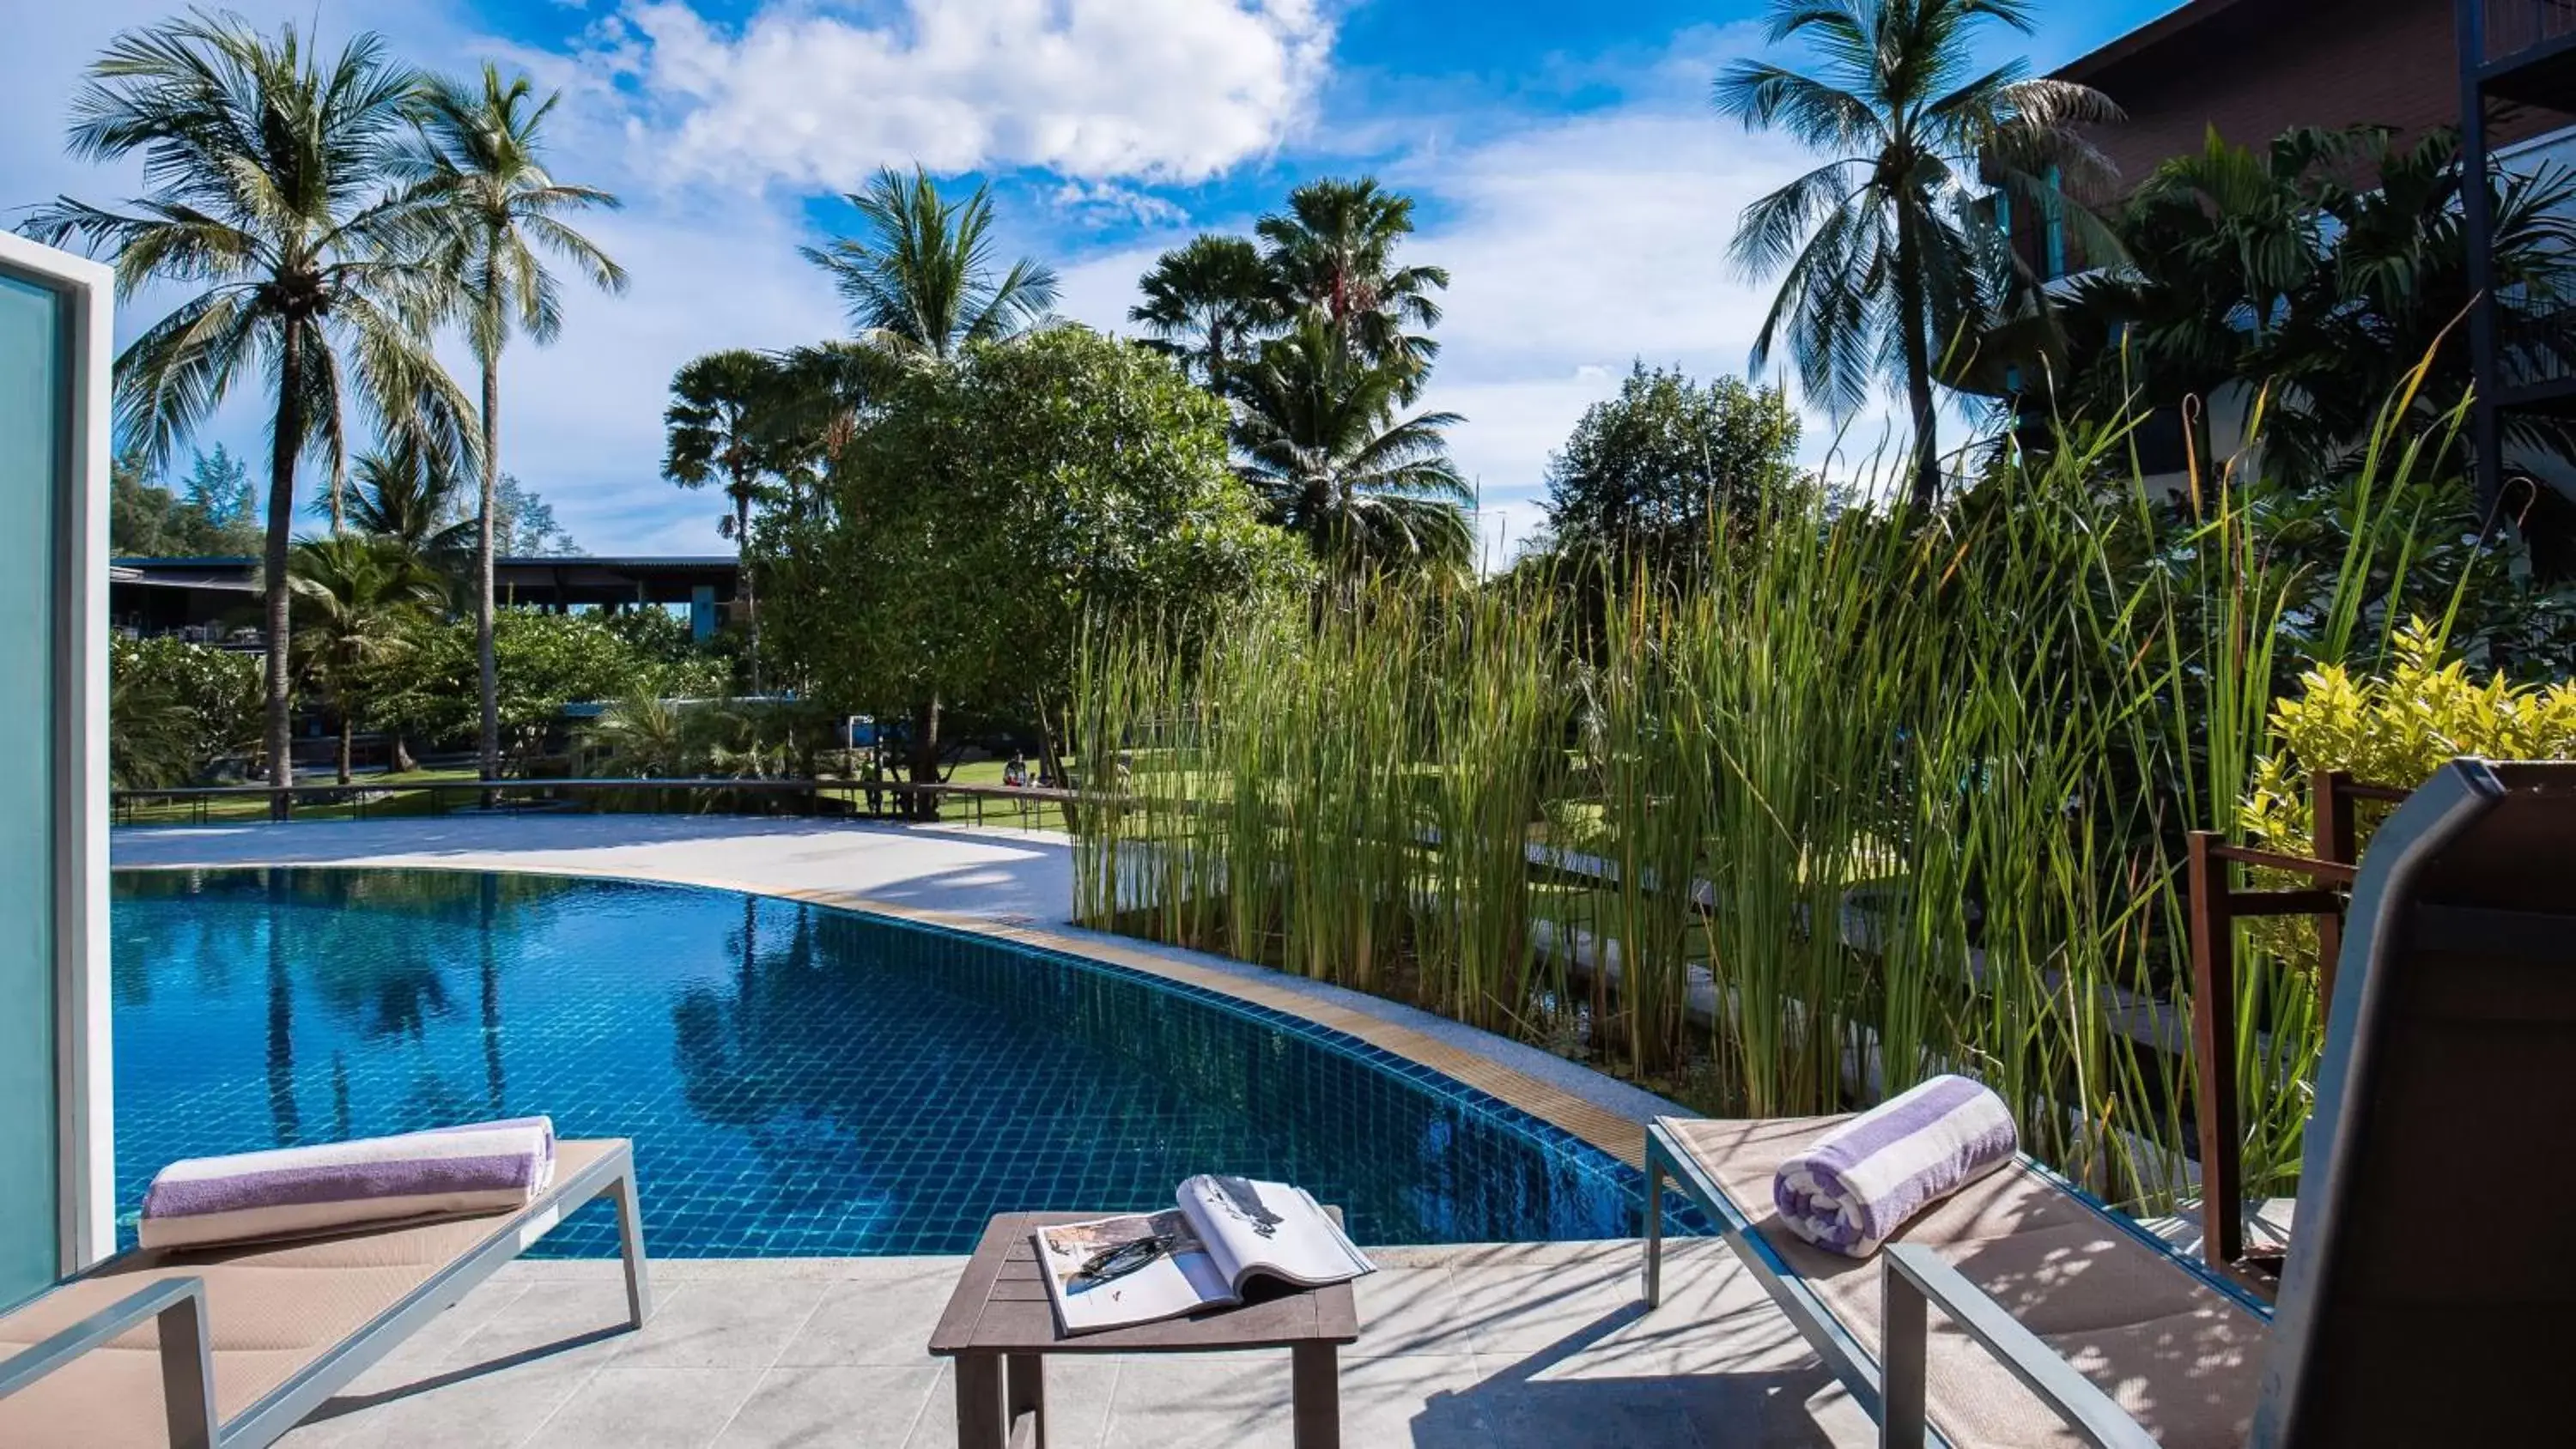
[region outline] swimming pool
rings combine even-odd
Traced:
[[[117,873],[113,899],[116,1132],[120,1221],[128,1227],[153,1170],[173,1159],[545,1111],[563,1134],[634,1138],[651,1250],[681,1257],[964,1253],[992,1213],[1024,1209],[1131,1209],[1164,1206],[1180,1177],[1217,1170],[1298,1182],[1346,1209],[1355,1237],[1372,1244],[1576,1239],[1633,1235],[1639,1223],[1641,1176],[1606,1153],[1449,1078],[1313,1024],[1086,959],[872,915],[730,892],[614,881],[443,871],[257,869]],[[555,1252],[607,1255],[614,1235],[605,1214],[585,1214],[546,1240]]]

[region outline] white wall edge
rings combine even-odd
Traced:
[[[0,267],[72,298],[69,381],[74,418],[65,465],[70,494],[59,517],[58,583],[64,604],[55,641],[59,689],[56,890],[58,1153],[60,1268],[68,1275],[111,1255],[116,1244],[112,1072],[112,1012],[108,904],[108,602],[114,277],[108,266],[0,231]]]

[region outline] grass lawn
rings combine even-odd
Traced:
[[[471,768],[362,775],[352,783],[364,796],[329,801],[299,800],[293,813],[297,820],[337,820],[432,815],[440,810],[443,801],[418,785],[471,783],[478,777]],[[149,825],[261,821],[268,817],[269,801],[260,795],[172,799],[132,805],[119,810],[115,823]],[[1054,803],[942,796],[940,818],[945,822],[1064,830],[1063,810]],[[958,765],[949,783],[1000,788],[1005,765],[1000,760]],[[461,794],[451,791],[444,794],[443,807],[452,809],[468,802]],[[544,781],[520,781],[505,786],[542,788]],[[326,787],[336,783],[326,777],[300,783]],[[670,808],[686,808],[686,802],[674,802]]]
[[[296,804],[296,819],[330,820],[435,814],[431,792],[403,787],[474,780],[475,772],[469,769],[446,769],[359,776],[352,787],[369,792],[365,798]],[[265,820],[270,802],[262,796],[184,798],[125,807],[116,814],[115,824],[158,824]],[[300,785],[330,786],[336,781],[326,778],[299,781]]]

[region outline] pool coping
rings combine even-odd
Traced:
[[[161,872],[236,869],[431,869],[596,879],[720,890],[862,913],[1016,944],[1094,962],[1191,988],[1325,1028],[1449,1078],[1571,1136],[1632,1168],[1643,1169],[1645,1122],[1658,1115],[1696,1116],[1689,1109],[1600,1072],[1533,1047],[1396,1001],[1229,958],[1064,924],[929,909],[890,902],[856,891],[770,886],[714,873],[688,870],[585,867],[569,864],[515,865],[498,856],[441,860],[266,861],[254,858],[113,865],[114,871]]]

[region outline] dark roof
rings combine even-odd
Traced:
[[[2245,0],[2192,0],[2058,68],[2052,75],[2065,80],[2084,80],[2234,9]]]
[[[495,560],[497,565],[540,568],[597,567],[623,570],[735,568],[739,559],[733,554],[689,556],[604,556],[582,555],[502,556]],[[142,570],[202,569],[255,569],[260,561],[251,555],[227,556],[119,556],[111,561],[115,567]]]

